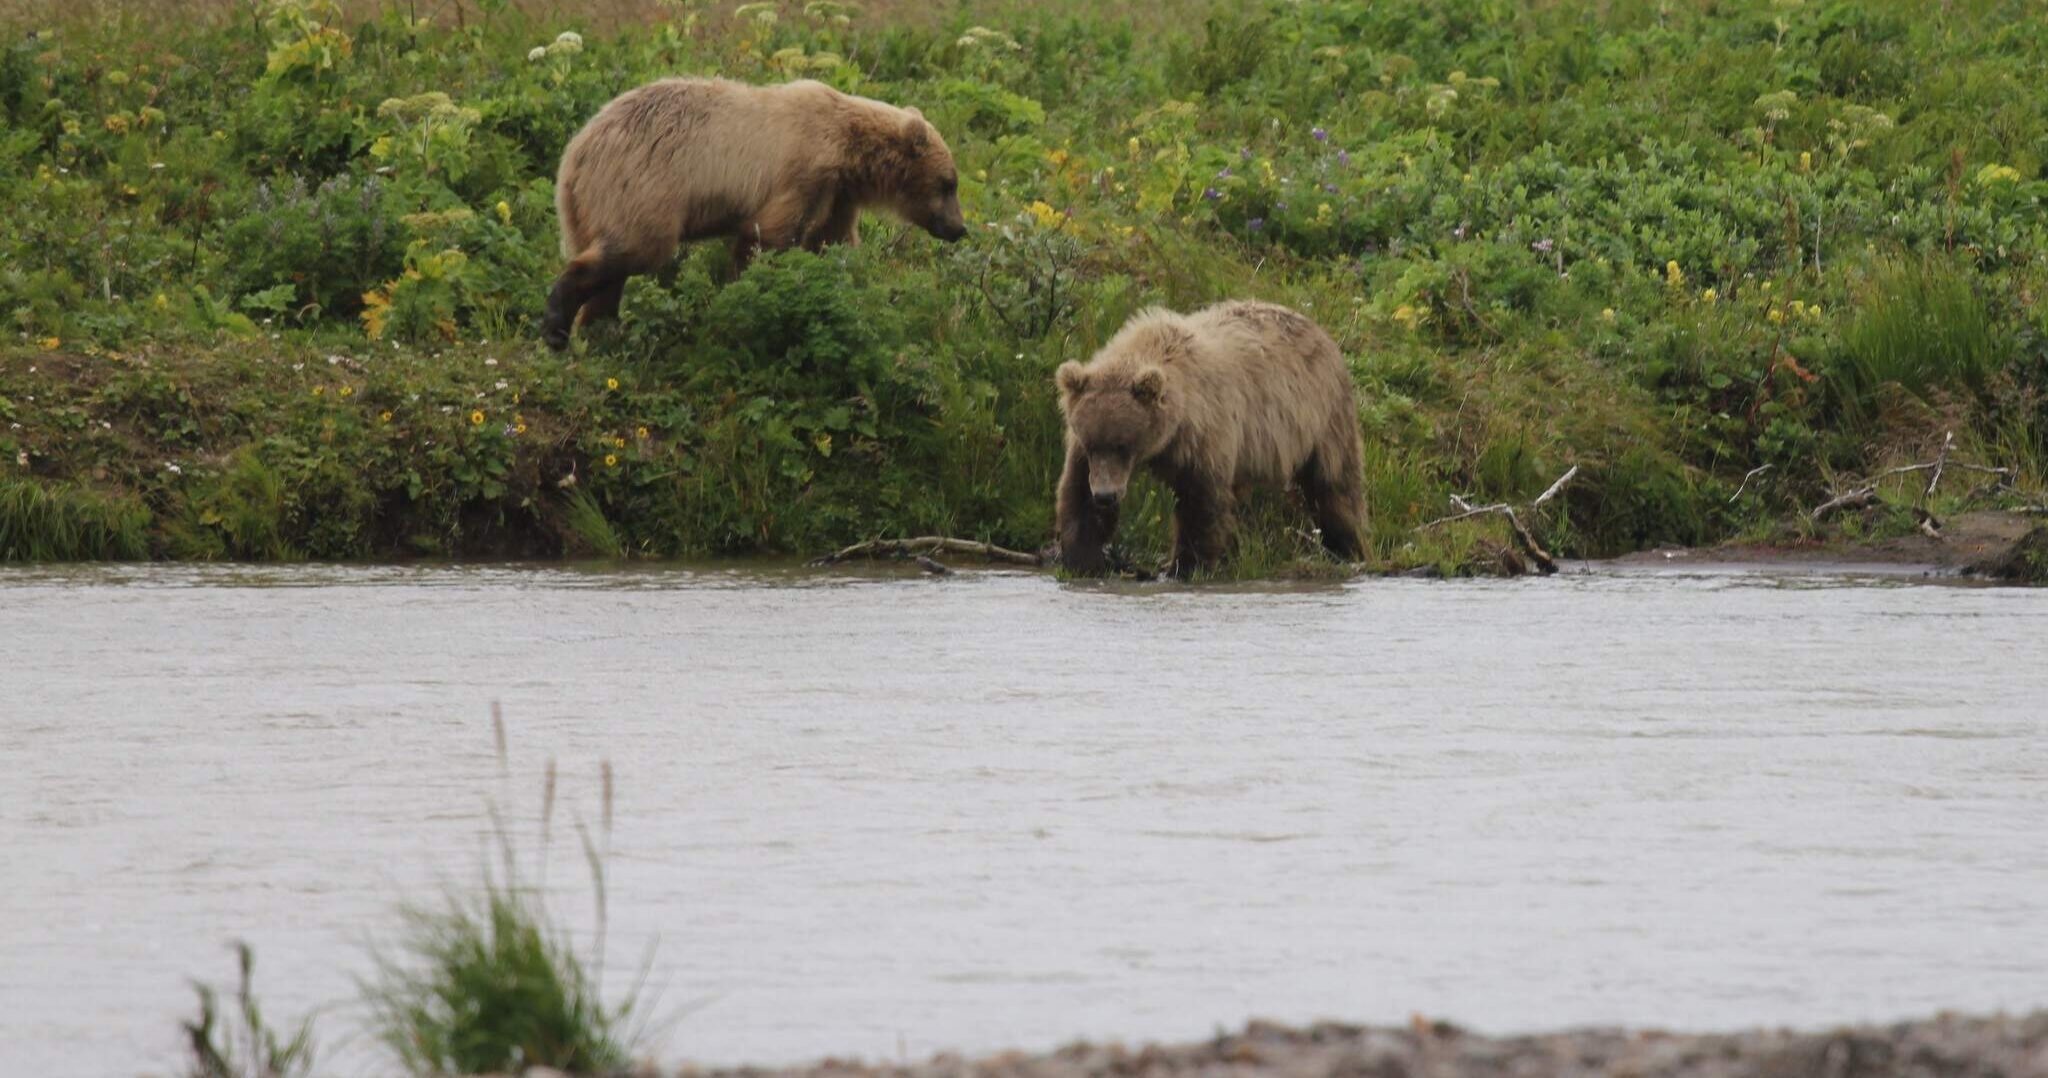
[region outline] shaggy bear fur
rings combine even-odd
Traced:
[[[665,266],[684,241],[730,237],[741,269],[756,250],[857,242],[857,217],[862,208],[883,208],[949,242],[965,235],[954,161],[943,139],[918,111],[846,94],[813,80],[758,87],[721,79],[670,78],[628,91],[607,104],[567,145],[557,178],[557,206],[566,266],[548,298],[542,336],[551,347],[562,348],[580,311],[585,322],[615,315],[626,278]]]
[[[1060,561],[1073,572],[1100,573],[1131,473],[1146,466],[1176,495],[1172,573],[1184,577],[1218,562],[1228,551],[1236,499],[1253,485],[1297,485],[1315,515],[1325,546],[1340,559],[1359,560],[1364,554],[1365,508],[1362,489],[1362,447],[1352,378],[1337,345],[1318,325],[1292,310],[1261,302],[1233,300],[1186,316],[1155,308],[1136,314],[1088,364],[1064,363],[1056,375],[1067,431],[1067,456],[1056,502]]]

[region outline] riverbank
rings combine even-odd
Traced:
[[[1418,1017],[1407,1027],[1369,1027],[1327,1022],[1299,1028],[1260,1021],[1207,1041],[1173,1045],[1076,1044],[1042,1054],[1011,1052],[973,1060],[941,1055],[921,1064],[871,1065],[835,1059],[793,1068],[695,1068],[638,1071],[649,1078],[672,1073],[679,1078],[1104,1078],[1163,1078],[1184,1075],[1239,1078],[1576,1078],[1881,1078],[2035,1078],[2048,1075],[2048,1009],[2021,1016],[1938,1015],[1931,1018],[1812,1031],[1760,1030],[1705,1034],[1600,1028],[1514,1036],[1487,1036]],[[529,1078],[552,1072],[528,1071]]]
[[[1664,547],[1630,553],[1605,563],[1621,567],[1656,566],[1729,566],[1748,569],[1778,567],[1814,569],[1837,567],[1851,570],[1892,569],[1936,575],[1980,577],[2038,584],[2048,579],[2028,558],[2028,553],[2048,539],[2048,518],[2030,511],[1980,510],[1963,513],[1924,530],[1867,539],[1745,540],[1698,548]]]
[[[1531,7],[1174,1],[1132,22],[1073,0],[1027,5],[971,0],[939,20],[827,2],[594,21],[568,11],[418,18],[409,6],[263,0],[245,9],[195,1],[104,18],[56,12],[0,52],[0,315],[0,559],[331,560],[819,553],[872,537],[945,533],[1030,550],[1049,537],[1062,437],[1051,372],[1095,350],[1135,310],[1255,296],[1309,313],[1341,344],[1357,381],[1376,562],[1484,572],[1497,519],[1418,529],[1453,512],[1451,497],[1524,505],[1572,467],[1579,477],[1527,524],[1544,549],[1575,559],[1775,533],[1859,539],[2022,499],[2048,482],[2048,238],[2043,118],[2025,105],[2048,48],[1984,5],[1938,10],[1899,0],[1842,12],[1745,0],[1658,12],[1585,0]],[[626,289],[623,321],[548,353],[533,335],[559,260],[552,180],[562,147],[581,122],[627,86],[680,71],[771,83],[801,77],[923,109],[953,150],[971,236],[951,246],[872,214],[859,247],[759,259],[735,281],[723,250],[702,246]],[[1298,511],[1252,512],[1252,549],[1231,574],[1270,576],[1314,551]],[[1172,510],[1148,482],[1123,515],[1134,560],[1156,560]],[[1881,511],[1859,524],[1800,528],[1802,513],[1866,484]],[[1889,474],[1949,453],[1964,475]]]

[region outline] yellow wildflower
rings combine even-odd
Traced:
[[[1685,276],[1677,261],[1666,261],[1665,274],[1667,284],[1673,287],[1679,287],[1683,285],[1685,280]]]
[[[1426,318],[1426,313],[1411,305],[1401,304],[1392,313],[1392,319],[1411,330],[1416,329]]]
[[[1783,310],[1773,306],[1768,312],[1767,319],[1771,324],[1783,324],[1785,317]]]
[[[1069,159],[1069,153],[1064,149],[1055,149],[1050,151],[1045,155],[1048,162],[1056,168],[1064,167]]]
[[[325,391],[324,386],[314,386],[311,391],[313,396],[323,396]]]
[[[380,413],[379,418],[380,422],[387,424],[391,422],[393,418],[393,413],[387,410]]]
[[[510,226],[512,219],[512,209],[507,201],[501,200],[495,204],[494,208],[502,223]]]
[[[1761,281],[1760,289],[1763,293],[1768,294],[1772,291],[1772,283],[1767,280],[1762,282]]]
[[[339,395],[344,398],[352,396],[354,391],[352,386],[344,385],[339,389]]]
[[[1790,304],[1792,314],[1797,315],[1804,315],[1805,311],[1805,305],[1803,301],[1795,299]]]
[[[1319,203],[1316,214],[1316,219],[1318,223],[1326,224],[1331,220],[1333,215],[1331,206],[1328,202]]]
[[[39,343],[42,349],[48,351],[57,349],[62,344],[61,339],[55,336],[40,339]]]
[[[1040,200],[1035,200],[1026,209],[1040,227],[1049,228],[1058,227],[1064,220],[1062,215],[1048,204]]]
[[[470,415],[470,420],[473,426],[480,426],[486,421],[486,414],[481,410],[474,410]]]
[[[1809,319],[1817,321],[1821,319],[1822,315],[1822,308],[1820,304],[1816,303],[1809,306],[1807,312]]]
[[[607,390],[617,390],[619,387],[619,380],[615,377],[607,377],[605,384]]]
[[[1137,137],[1133,136],[1128,139],[1127,146],[1130,154],[1134,159],[1140,154],[1140,142]]]
[[[1711,304],[1715,302],[1717,298],[1717,291],[1713,288],[1708,288],[1702,294],[1702,298],[1704,302]]]
[[[169,306],[169,302],[167,297],[164,292],[159,292],[155,296],[152,302],[156,310],[161,311],[167,310]]]
[[[528,426],[523,422],[517,422],[514,427],[515,433],[522,435],[527,432]]]
[[[107,131],[117,134],[124,134],[129,130],[130,118],[124,113],[117,113],[106,116],[103,120],[103,125]]]
[[[619,458],[614,454],[607,454],[604,458],[604,463],[606,467],[616,467]]]
[[[1600,315],[1603,320],[1609,322],[1615,321],[1616,317],[1616,312],[1611,308],[1603,308]]]
[[[647,439],[650,435],[649,427],[641,426],[636,429],[636,436],[641,439]]]
[[[622,437],[615,437],[613,440],[613,444],[614,448],[624,448],[626,444],[626,439]]]
[[[1801,171],[1811,171],[1812,163],[1812,156],[1810,151],[1802,151],[1799,158]]]

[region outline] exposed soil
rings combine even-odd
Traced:
[[[1960,514],[1940,522],[1938,534],[1917,533],[1859,542],[1816,540],[1807,544],[1735,543],[1699,548],[1660,548],[1636,552],[1614,560],[1617,565],[1695,564],[1819,566],[1889,566],[1914,567],[1958,573],[1974,572],[2005,559],[2019,541],[2048,518],[1999,510],[1983,510]]]
[[[2048,1075],[2048,1010],[2025,1016],[1970,1017],[1946,1014],[1923,1020],[1809,1032],[1762,1030],[1715,1034],[1688,1034],[1612,1029],[1587,1029],[1526,1036],[1490,1037],[1418,1018],[1407,1028],[1373,1028],[1327,1023],[1299,1029],[1255,1021],[1243,1031],[1198,1043],[1130,1049],[1120,1045],[1078,1044],[1043,1054],[1007,1053],[971,1061],[944,1055],[920,1064],[871,1066],[837,1059],[794,1068],[681,1069],[675,1078],[1218,1078],[1788,1078],[2035,1078]]]

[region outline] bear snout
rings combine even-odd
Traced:
[[[946,242],[956,242],[964,238],[968,231],[964,222],[942,222],[933,229],[933,234],[938,238]]]
[[[1092,499],[1096,507],[1102,509],[1111,509],[1116,507],[1121,499],[1121,492],[1113,491],[1097,491],[1092,493]]]

